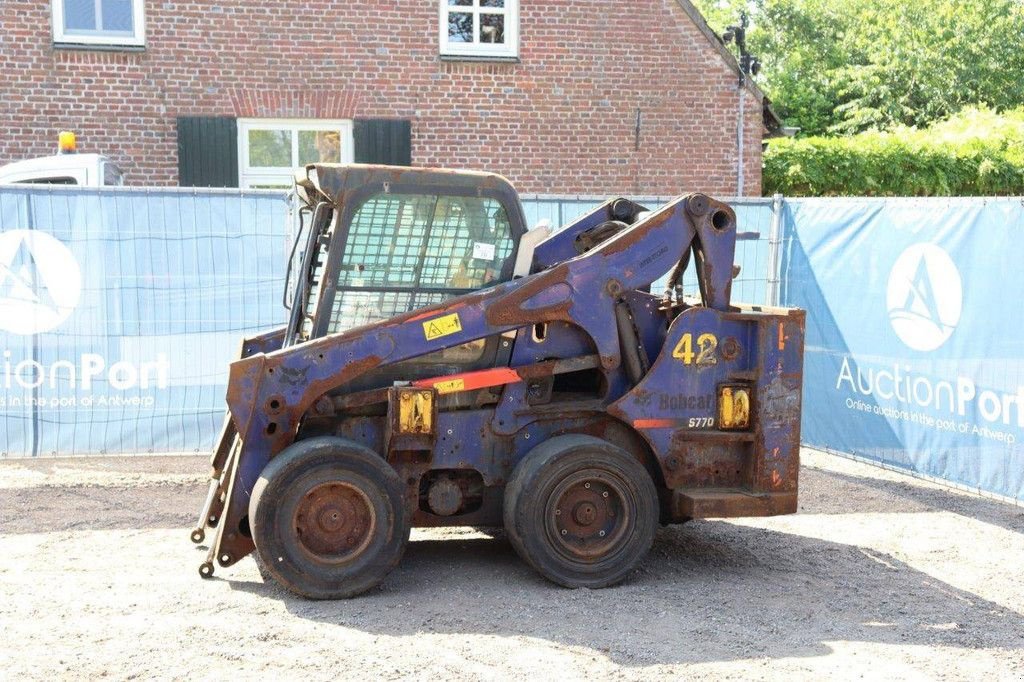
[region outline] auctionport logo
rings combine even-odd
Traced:
[[[70,250],[62,243],[48,234],[31,230],[12,230],[0,234],[0,330],[19,335],[30,335],[50,331],[65,321],[79,303],[81,292],[81,273],[78,264]]]
[[[896,334],[905,345],[916,351],[932,351],[942,346],[950,337],[960,321],[963,299],[961,275],[948,253],[934,244],[918,243],[907,248],[896,260],[889,275],[887,291],[887,305],[890,322]]]

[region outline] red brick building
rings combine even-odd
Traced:
[[[667,194],[697,189],[724,195],[760,193],[761,145],[769,117],[762,93],[751,82],[740,88],[738,65],[688,0],[408,0],[397,2],[197,0],[4,0],[0,6],[0,164],[53,152],[58,130],[76,130],[81,150],[108,154],[124,169],[128,184],[274,185],[286,182],[291,166],[315,160],[410,161],[414,164],[494,170],[509,176],[522,193]]]

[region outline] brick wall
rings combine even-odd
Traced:
[[[105,153],[122,165],[130,184],[174,184],[177,180],[175,117],[200,115],[321,118],[398,117],[413,119],[413,159],[416,164],[494,170],[506,174],[523,193],[616,193],[668,194],[697,189],[721,195],[736,194],[738,89],[736,73],[674,0],[521,0],[519,63],[439,60],[437,0],[368,1],[318,0],[257,3],[250,0],[146,1],[147,45],[144,52],[114,52],[55,49],[51,42],[49,0],[4,0],[0,5],[0,118],[0,163],[52,153],[58,129],[78,131],[81,150]],[[761,103],[755,90],[747,90],[745,112],[745,194],[760,194]],[[643,118],[638,150],[634,131],[638,107]]]

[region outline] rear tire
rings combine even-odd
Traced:
[[[505,492],[504,519],[507,535],[518,554],[548,580],[567,587],[602,588],[621,582],[644,559],[652,544],[660,516],[656,488],[646,468],[625,450],[598,438],[580,435],[566,435],[554,438],[532,449],[516,468]]]
[[[249,514],[255,545],[264,570],[291,592],[313,599],[337,599],[355,596],[379,584],[401,559],[410,535],[410,522],[402,483],[396,472],[376,453],[351,441],[332,437],[317,437],[295,443],[273,458],[261,474],[250,499]]]

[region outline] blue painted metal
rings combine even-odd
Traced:
[[[610,235],[579,256],[580,238],[624,215],[609,201],[538,246],[530,275],[368,326],[274,350],[272,344],[231,364],[227,401],[231,420],[214,461],[214,475],[227,502],[223,512],[215,506],[217,537],[210,555],[223,567],[233,564],[253,549],[246,518],[250,492],[268,461],[298,439],[328,433],[343,435],[381,453],[410,485],[407,495],[416,525],[500,525],[500,491],[516,464],[538,443],[558,433],[584,433],[614,442],[645,462],[663,493],[663,520],[676,522],[696,517],[790,513],[796,510],[803,327],[803,311],[734,306],[730,300],[736,232],[735,215],[729,207],[699,194],[678,198],[630,225],[612,225]],[[387,403],[389,380],[372,381],[406,360],[484,338],[501,338],[511,349],[500,375],[499,393],[475,408],[439,411],[433,446],[417,458],[389,443],[388,416],[349,410],[351,404]],[[437,469],[473,470],[485,481],[484,504],[468,513],[443,518],[417,506],[420,478]],[[693,251],[703,301],[693,304],[667,300],[646,292],[649,286]],[[753,397],[750,427],[739,431],[719,430],[718,395],[723,386],[746,387]],[[426,381],[443,407],[452,381],[487,380],[486,374],[445,375]],[[318,191],[341,206],[352,197],[322,172]],[[428,326],[454,320],[443,335],[430,335]],[[574,400],[558,399],[560,382],[568,382]],[[387,186],[408,180],[407,172],[395,169]]]

